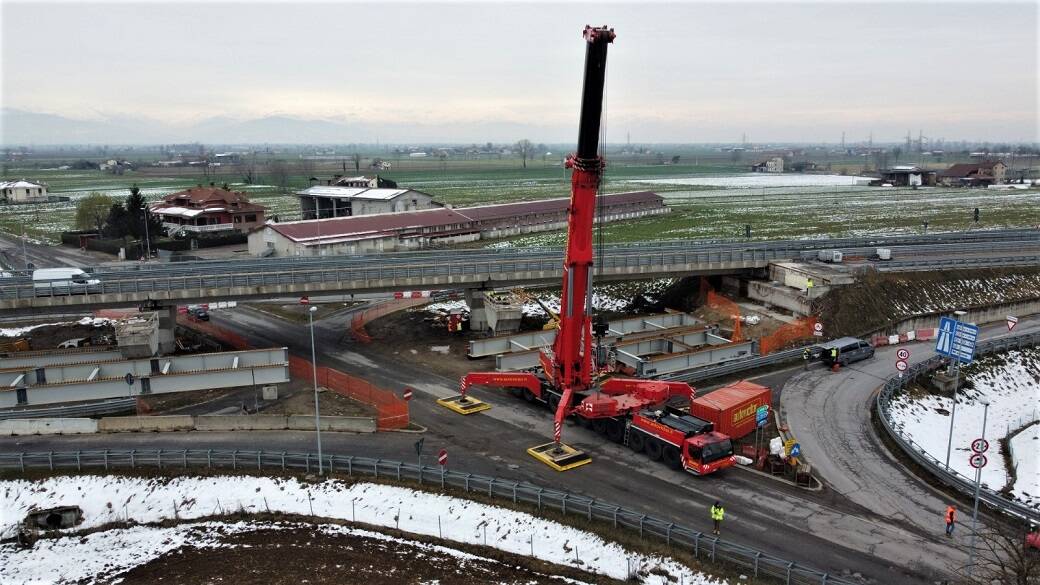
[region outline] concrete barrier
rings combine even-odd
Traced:
[[[14,419],[0,421],[0,436],[41,435],[64,434],[88,434],[97,432],[97,421],[87,418],[57,418],[53,419],[40,418],[36,419]]]
[[[328,431],[364,433],[376,433],[376,420],[370,417],[321,416],[320,421],[321,431]],[[293,430],[315,430],[314,416],[309,415],[289,415],[288,420],[288,429]]]
[[[283,430],[287,428],[286,416],[278,415],[203,415],[195,417],[195,430],[202,431],[235,431],[244,430],[248,431],[265,430]]]
[[[143,416],[121,417],[105,417],[97,420],[97,430],[104,433],[113,432],[153,432],[176,431],[189,431],[194,429],[194,421],[191,415],[171,415],[169,416]]]

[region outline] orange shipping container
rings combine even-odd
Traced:
[[[697,417],[714,423],[715,430],[736,439],[746,436],[756,429],[756,411],[763,405],[768,407],[771,403],[771,390],[767,387],[746,381],[742,381],[723,387],[703,396],[699,396],[692,401],[691,414]]]

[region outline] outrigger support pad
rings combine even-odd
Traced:
[[[492,405],[470,396],[462,394],[436,400],[437,404],[447,408],[459,414],[466,415],[490,409]]]
[[[527,450],[528,454],[558,471],[566,471],[590,463],[592,458],[583,451],[562,443],[551,442],[532,447]]]

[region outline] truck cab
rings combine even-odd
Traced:
[[[668,406],[660,410],[647,409],[635,414],[631,420],[628,445],[636,452],[643,451],[653,460],[658,460],[675,469],[681,469],[696,475],[706,475],[736,464],[731,439],[723,433],[715,432],[713,423],[693,416],[678,408]]]

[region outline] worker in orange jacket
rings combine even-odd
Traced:
[[[946,523],[946,535],[951,537],[955,526],[956,510],[954,506],[950,505],[947,508],[944,515]]]

